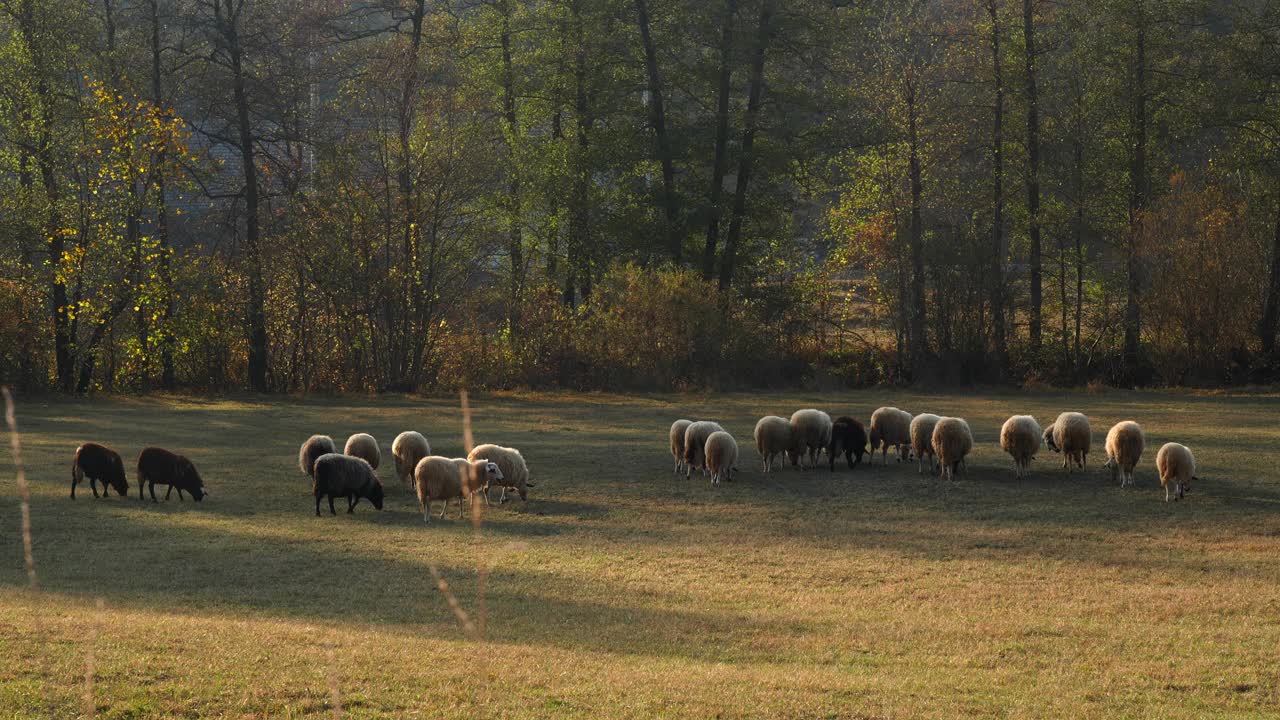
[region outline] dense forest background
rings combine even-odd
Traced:
[[[1275,381],[1280,300],[1280,3],[1266,0],[86,0],[0,0],[0,380],[33,390],[425,390],[460,386],[642,389],[896,382],[1207,384]]]

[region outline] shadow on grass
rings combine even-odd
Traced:
[[[287,528],[264,529],[262,523],[182,517],[192,510],[184,507],[166,517],[145,517],[114,502],[63,507],[64,526],[94,533],[75,546],[37,547],[42,591],[77,597],[86,609],[100,596],[111,607],[207,616],[277,617],[316,623],[402,625],[406,630],[462,639],[464,634],[423,561],[402,557],[389,546],[384,553],[370,547],[371,525],[394,526],[421,521],[406,513],[357,512],[354,517],[313,517]],[[602,652],[707,659],[768,659],[757,641],[762,637],[811,633],[814,629],[800,621],[763,620],[755,616],[688,608],[687,598],[674,591],[619,595],[609,584],[518,566],[519,545],[509,539],[543,531],[517,522],[487,527],[484,539],[497,562],[487,577],[485,598],[489,641]],[[478,558],[433,557],[426,552],[465,607],[476,610]],[[420,533],[423,544],[470,541],[469,522],[434,522]],[[25,579],[9,571],[0,577],[0,585],[16,589]],[[93,537],[111,538],[109,546],[95,543]],[[5,554],[12,548],[11,538],[4,537]]]

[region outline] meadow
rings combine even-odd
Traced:
[[[456,398],[19,399],[17,418],[28,472],[38,590],[28,588],[7,434],[0,469],[0,718],[336,717],[817,718],[1093,717],[1128,718],[1275,717],[1280,710],[1280,401],[1275,395],[1159,392],[920,394],[882,390],[855,393],[646,396],[551,394],[473,394],[475,440],[521,447],[537,484],[528,499],[490,508],[479,527],[450,515],[424,526],[415,498],[395,480],[388,448],[397,431],[420,429],[440,455],[462,455],[462,417]],[[965,476],[953,484],[917,475],[915,463],[762,475],[750,436],[756,418],[810,406],[866,419],[881,404],[968,418],[977,442]],[[358,430],[373,433],[383,444],[387,508],[316,518],[308,480],[295,464],[298,444],[314,431],[342,439]],[[1087,473],[1066,476],[1058,457],[1043,448],[1023,482],[996,444],[1000,424],[1009,414],[1029,412],[1045,423],[1068,408],[1090,414],[1095,438]],[[666,429],[676,417],[717,419],[738,438],[741,450],[737,480],[717,486],[673,476]],[[211,495],[204,503],[139,501],[132,461],[146,444],[187,453],[202,471]],[[85,486],[69,499],[72,451],[88,439],[120,449],[129,469],[130,497],[95,500]],[[1119,489],[1103,467],[1102,437],[1113,422],[1132,418],[1147,429],[1147,445],[1134,488]],[[1173,439],[1195,450],[1201,479],[1184,501],[1165,504],[1154,469],[1155,449]]]

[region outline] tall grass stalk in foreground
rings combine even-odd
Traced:
[[[9,431],[16,472],[16,479],[20,502],[21,522],[21,530],[23,541],[25,563],[29,586],[33,590],[39,589],[34,561],[30,514],[30,495],[22,457],[20,436],[17,428],[15,408],[11,391],[7,386],[0,389],[5,403],[5,417]]]

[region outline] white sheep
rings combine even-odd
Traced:
[[[935,426],[931,442],[933,450],[939,461],[942,479],[954,480],[966,457],[973,447],[973,438],[968,423],[962,418],[947,417],[940,419]]]
[[[819,453],[824,450],[830,442],[833,424],[831,417],[825,412],[814,409],[801,409],[792,414],[790,421],[792,444],[789,454],[793,465],[799,463],[803,466],[803,460],[807,456],[809,461],[808,467],[816,466]]]
[[[877,449],[882,449],[882,462],[887,465],[887,453],[889,446],[896,446],[900,461],[909,459],[911,438],[910,429],[912,418],[911,414],[894,407],[880,407],[873,413],[869,427],[869,435],[872,457]]]
[[[1170,442],[1162,446],[1158,452],[1156,459],[1156,464],[1161,483],[1165,490],[1165,502],[1170,501],[1169,486],[1172,483],[1175,487],[1175,499],[1183,499],[1185,492],[1190,491],[1193,480],[1197,480],[1195,459],[1190,449],[1184,445]]]
[[[766,473],[772,472],[775,458],[780,454],[786,454],[793,446],[791,422],[787,419],[777,416],[767,416],[760,419],[757,423],[754,430],[754,438],[758,452],[762,460],[763,470]]]
[[[1050,449],[1063,454],[1063,466],[1070,473],[1073,460],[1082,470],[1086,467],[1086,458],[1091,445],[1091,431],[1088,418],[1079,412],[1064,412],[1058,416],[1054,423],[1044,430],[1043,437]]]
[[[723,431],[713,432],[708,438],[704,450],[707,468],[711,473],[712,484],[719,484],[721,480],[732,481],[732,474],[736,468],[738,449],[736,441],[730,433]]]
[[[314,465],[317,459],[323,455],[336,452],[335,444],[329,436],[316,434],[311,436],[301,445],[299,453],[299,468],[310,477],[314,477]]]
[[[910,442],[912,450],[918,459],[918,472],[924,474],[923,463],[926,455],[928,455],[930,464],[929,472],[932,474],[935,470],[935,455],[932,449],[932,438],[934,429],[941,417],[933,414],[926,413],[915,416],[911,421],[909,427]]]
[[[684,440],[687,429],[693,422],[686,419],[678,419],[671,426],[669,432],[669,440],[671,453],[674,459],[674,473],[679,474],[680,470],[684,467]]]
[[[1042,430],[1035,418],[1029,415],[1016,415],[1007,419],[1001,428],[1000,447],[1014,459],[1017,478],[1022,479],[1028,475],[1030,463],[1039,449],[1043,442]]]
[[[375,438],[367,433],[358,433],[350,436],[345,445],[343,454],[364,459],[375,471],[380,465],[380,448]]]
[[[1104,466],[1111,469],[1113,483],[1118,479],[1122,488],[1133,483],[1134,470],[1142,455],[1146,443],[1143,431],[1139,424],[1133,421],[1123,421],[1114,425],[1108,432],[1105,442],[1105,450],[1108,458]]]
[[[414,472],[419,461],[423,458],[432,454],[428,440],[420,433],[413,431],[406,431],[399,434],[393,442],[392,451],[395,462],[397,475],[403,486],[412,486],[414,482]]]
[[[459,518],[463,517],[463,499],[474,499],[475,493],[489,483],[500,482],[503,478],[502,472],[496,463],[485,460],[470,461],[464,458],[448,458],[440,456],[428,456],[420,461],[415,469],[415,482],[418,498],[423,511],[424,522],[428,522],[432,500],[440,500],[445,503],[439,517],[444,518],[450,498],[459,498]]]
[[[706,439],[714,432],[724,430],[719,424],[711,421],[696,421],[687,427],[685,437],[685,473],[687,478],[691,475],[692,469],[697,468],[702,470],[704,475],[706,474],[705,459],[705,447]]]
[[[502,487],[499,503],[505,502],[505,494],[508,489],[515,489],[522,501],[527,501],[527,488],[535,486],[530,480],[530,472],[523,456],[517,449],[490,444],[483,444],[475,447],[468,455],[467,460],[472,461],[486,459],[497,464],[501,472],[501,477],[496,480]],[[482,490],[487,505],[488,501],[489,489],[487,484]]]

